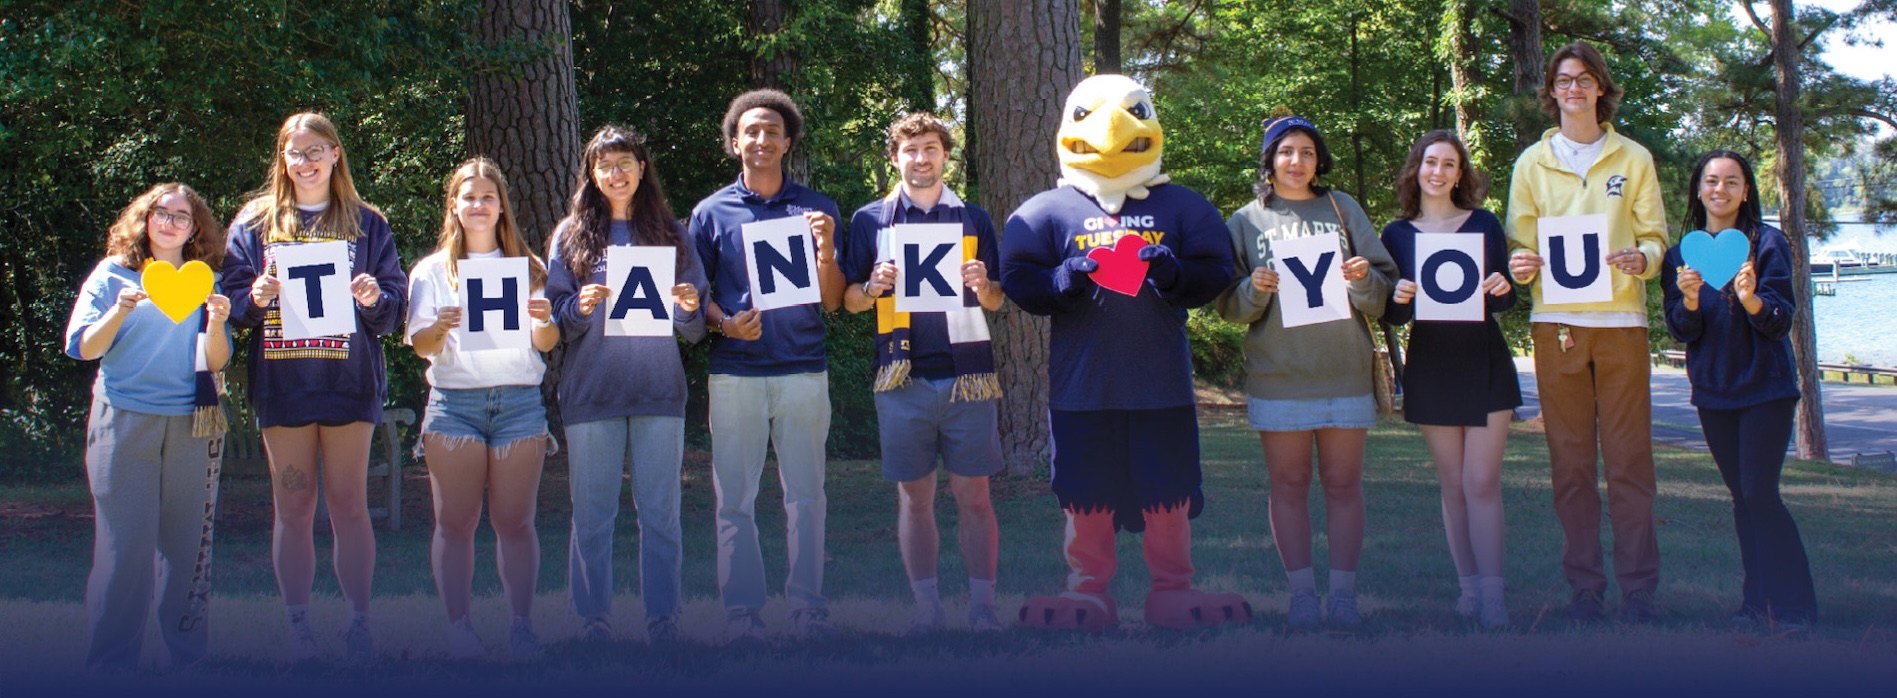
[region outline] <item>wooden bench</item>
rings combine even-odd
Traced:
[[[405,462],[400,427],[415,424],[416,417],[412,409],[405,408],[384,409],[383,418],[377,429],[378,438],[372,437],[369,465],[367,475],[371,482],[381,479],[386,493],[386,505],[369,509],[372,518],[387,518],[389,531],[399,531],[401,527],[402,471]],[[223,465],[226,472],[268,473],[268,461],[260,433],[249,419],[234,420],[226,437]],[[327,506],[320,483],[321,467],[318,471],[318,522],[327,521]]]

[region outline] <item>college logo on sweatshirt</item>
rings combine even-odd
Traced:
[[[1627,179],[1625,176],[1615,175],[1609,178],[1606,182],[1606,197],[1624,197],[1623,189]]]

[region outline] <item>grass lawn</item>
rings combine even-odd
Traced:
[[[1530,424],[1515,426],[1505,473],[1512,631],[1496,634],[1474,631],[1449,611],[1458,590],[1440,524],[1436,479],[1420,436],[1409,424],[1387,423],[1372,431],[1365,479],[1371,519],[1357,585],[1367,624],[1354,632],[1285,633],[1283,623],[1288,591],[1266,524],[1266,483],[1257,436],[1244,426],[1242,409],[1204,408],[1202,440],[1208,507],[1195,524],[1195,561],[1201,588],[1246,594],[1260,614],[1251,626],[1185,634],[1148,630],[1137,622],[1147,579],[1136,536],[1122,536],[1115,592],[1122,605],[1122,630],[1100,637],[1014,631],[991,637],[953,631],[922,639],[900,639],[911,605],[895,545],[895,494],[872,460],[830,463],[827,588],[842,638],[817,644],[779,638],[768,647],[726,650],[711,644],[723,629],[715,592],[713,500],[707,453],[688,454],[684,487],[686,645],[657,652],[646,648],[637,591],[637,538],[629,496],[618,522],[615,621],[620,641],[601,647],[571,642],[578,620],[565,613],[567,487],[562,466],[548,469],[540,515],[543,560],[536,623],[548,650],[539,662],[488,665],[447,662],[428,556],[430,510],[425,472],[410,470],[403,532],[378,531],[375,622],[382,660],[364,668],[325,664],[282,674],[283,623],[270,565],[268,481],[228,477],[217,536],[210,661],[194,676],[44,684],[66,692],[162,691],[232,693],[299,686],[314,693],[334,682],[410,694],[418,687],[478,693],[540,692],[548,680],[605,689],[637,682],[637,693],[732,692],[754,684],[791,694],[901,690],[929,693],[1156,693],[1186,680],[1239,692],[1282,688],[1490,692],[1609,689],[1637,693],[1798,690],[1888,693],[1897,677],[1897,476],[1810,462],[1789,464],[1783,488],[1808,544],[1821,610],[1821,630],[1804,638],[1729,629],[1724,615],[1739,599],[1740,569],[1726,492],[1707,454],[1681,450],[1659,450],[1662,623],[1652,626],[1572,625],[1559,616],[1567,598],[1548,486],[1545,442]],[[0,490],[0,674],[51,679],[77,671],[87,639],[82,590],[90,563],[90,501],[82,483]],[[1064,580],[1060,515],[1042,479],[997,478],[994,487],[1002,534],[1000,593],[1005,616],[1027,596],[1059,591]],[[324,653],[340,657],[344,610],[327,564],[328,536],[319,532],[314,622]],[[476,581],[475,626],[492,646],[505,639],[506,617],[492,563],[491,534],[483,532]],[[774,588],[784,578],[784,543],[776,482],[767,475],[759,507],[767,573]],[[954,535],[954,507],[943,487],[941,580],[957,628],[966,587]],[[764,614],[769,633],[788,630],[787,609],[776,599]],[[163,653],[150,627],[146,661]]]

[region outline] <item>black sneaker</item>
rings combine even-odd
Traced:
[[[1579,590],[1574,593],[1567,608],[1567,615],[1571,620],[1580,621],[1597,621],[1605,619],[1605,607],[1599,594],[1590,590]]]
[[[1650,591],[1640,590],[1626,595],[1623,599],[1620,611],[1620,618],[1622,622],[1632,624],[1644,624],[1656,622],[1659,618],[1659,613]]]

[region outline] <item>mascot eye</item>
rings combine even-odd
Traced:
[[[1151,110],[1146,103],[1142,102],[1134,105],[1129,111],[1130,115],[1139,120],[1146,120],[1151,118]]]
[[[1083,107],[1075,107],[1073,112],[1072,119],[1077,122],[1085,119],[1091,112],[1087,109]]]

